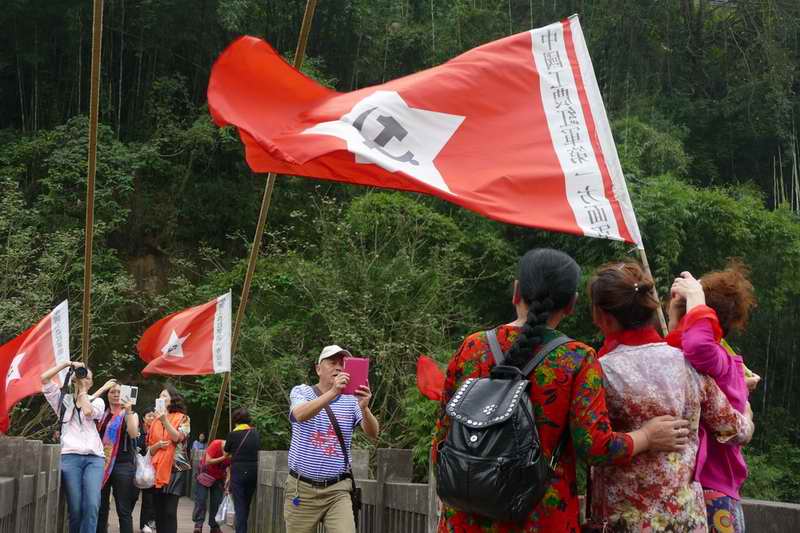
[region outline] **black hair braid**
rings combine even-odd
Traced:
[[[554,313],[567,307],[573,300],[580,277],[580,268],[570,256],[557,250],[542,248],[528,251],[520,260],[518,278],[519,295],[528,307],[526,320],[517,338],[507,354],[506,363],[522,369],[535,354],[535,349],[542,344],[548,321]]]
[[[515,342],[507,354],[507,364],[521,368],[529,361],[533,354],[533,349],[542,343],[545,326],[554,308],[553,302],[551,298],[547,297],[540,300],[533,300],[529,306],[526,322],[523,326]]]

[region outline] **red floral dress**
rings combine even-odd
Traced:
[[[531,512],[524,524],[494,522],[490,519],[444,506],[438,528],[439,533],[579,532],[579,511],[576,481],[576,453],[589,464],[628,464],[632,458],[633,443],[629,435],[611,431],[606,405],[602,371],[591,348],[580,342],[572,341],[555,349],[531,375],[531,398],[542,445],[547,456],[551,455],[564,431],[570,429],[570,437],[562,453],[552,484],[541,501]],[[473,377],[486,377],[495,363],[488,346],[485,331],[468,336],[449,364],[433,445],[435,463],[437,446],[446,437],[450,422],[443,409],[464,380]],[[507,325],[498,327],[497,335],[503,351],[509,350],[519,332],[519,328]],[[542,342],[547,342],[562,334],[549,329]]]

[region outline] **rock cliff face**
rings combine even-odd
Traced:
[[[126,262],[128,272],[132,275],[135,281],[137,290],[154,295],[164,291],[167,287],[170,265],[166,255],[159,253],[148,253],[150,254],[129,257]]]

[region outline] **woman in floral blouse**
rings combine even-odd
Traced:
[[[500,523],[446,506],[443,507],[438,529],[439,533],[579,532],[579,516],[576,480],[576,454],[593,464],[627,464],[633,456],[647,449],[679,449],[685,441],[685,422],[669,416],[656,419],[627,434],[613,432],[608,419],[600,367],[591,348],[577,341],[570,341],[551,352],[529,377],[532,383],[530,393],[542,446],[547,456],[551,455],[564,431],[570,432],[551,484],[542,500],[531,511],[524,523]],[[513,300],[519,319],[497,328],[497,336],[509,364],[523,368],[540,346],[561,335],[555,328],[561,320],[572,312],[581,270],[571,257],[555,250],[537,249],[528,252],[521,260]],[[439,444],[446,438],[450,423],[444,408],[462,382],[469,378],[488,376],[494,363],[484,331],[467,337],[449,364],[433,445],[435,462]]]
[[[626,430],[634,429],[653,416],[664,415],[680,416],[690,421],[689,441],[684,450],[668,453],[650,453],[636,457],[627,465],[594,467],[592,477],[592,516],[596,522],[607,522],[609,532],[707,532],[707,521],[702,487],[694,479],[699,440],[698,427],[701,421],[718,442],[747,442],[753,434],[752,418],[735,410],[711,377],[699,375],[685,359],[681,350],[668,345],[652,326],[659,303],[652,294],[653,282],[637,263],[625,262],[602,266],[590,282],[589,289],[595,322],[607,338],[600,352],[610,418],[615,428]]]

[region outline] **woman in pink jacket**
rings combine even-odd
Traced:
[[[723,339],[731,332],[743,329],[755,304],[752,285],[747,278],[745,267],[734,263],[729,269],[704,275],[699,282],[687,271],[674,281],[671,291],[670,314],[670,334],[667,339],[670,344],[683,350],[685,358],[700,373],[710,376],[723,392],[730,403],[737,411],[744,413],[749,410],[748,397],[749,388],[754,388],[760,378],[746,369],[742,357],[734,353]],[[700,439],[695,477],[703,487],[710,532],[745,532],[745,526],[739,490],[749,474],[740,445],[732,442],[722,443],[708,436],[708,429],[701,424]]]

